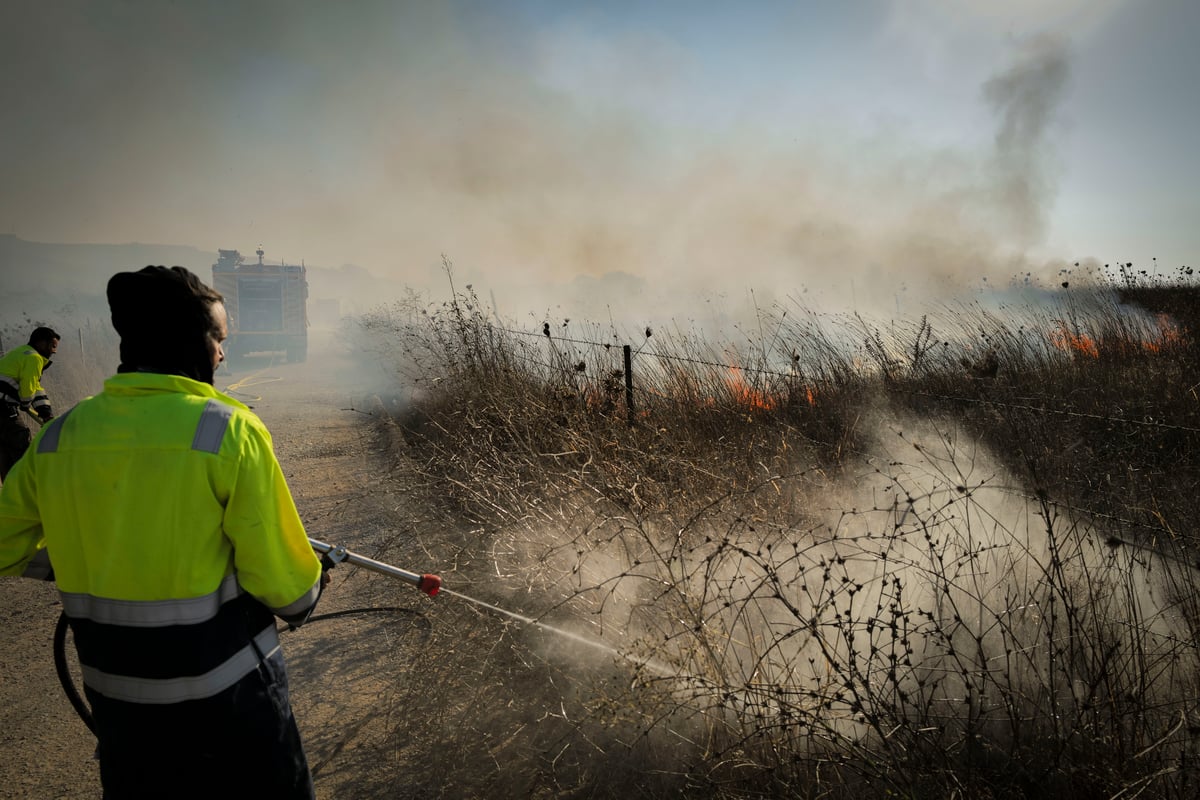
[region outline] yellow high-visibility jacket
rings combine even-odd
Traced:
[[[4,401],[20,406],[22,410],[38,412],[50,412],[50,401],[40,382],[43,371],[48,361],[31,345],[24,345],[7,352],[0,360],[0,393]]]
[[[87,399],[43,428],[0,490],[0,575],[45,573],[47,554],[72,628],[87,687],[110,698],[144,703],[170,703],[213,696],[236,682],[279,646],[273,613],[293,619],[311,607],[319,594],[320,564],[308,541],[264,425],[248,408],[204,383],[173,375],[125,372],[107,380],[102,393]]]

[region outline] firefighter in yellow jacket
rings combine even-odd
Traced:
[[[37,327],[31,335],[28,344],[11,350],[0,359],[0,412],[0,481],[4,480],[14,464],[24,454],[31,440],[31,432],[22,420],[23,412],[36,417],[43,426],[53,418],[50,401],[40,382],[44,369],[49,366],[61,337],[49,327]]]
[[[290,706],[275,617],[297,624],[307,618],[323,587],[321,565],[310,546],[263,423],[245,406],[212,388],[213,372],[222,359],[226,322],[222,298],[184,268],[151,267],[114,276],[106,287],[123,362],[98,395],[85,400],[43,427],[0,491],[0,574],[56,579],[78,653],[85,691],[96,725],[104,798],[221,797],[312,798],[312,781]]]

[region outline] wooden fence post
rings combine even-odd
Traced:
[[[624,364],[625,390],[625,394],[628,418],[628,424],[633,425],[635,420],[632,374],[632,356],[631,345],[626,344],[623,348]]]

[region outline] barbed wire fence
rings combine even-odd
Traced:
[[[667,362],[682,363],[724,371],[735,370],[741,373],[794,381],[798,376],[797,372],[744,365],[665,352],[658,350],[633,349],[632,345],[553,335],[547,325],[539,332],[497,326],[497,330],[510,334],[547,340],[550,344],[561,343],[598,348],[608,351],[619,349],[623,356],[624,370],[625,396],[631,421],[635,410],[634,399],[634,357],[643,358],[648,357]],[[1002,409],[1060,416],[1200,435],[1200,428],[1171,422],[1156,418],[1144,418],[1140,419],[1053,407],[1046,403],[1039,405],[1012,402],[983,397],[973,397],[908,389],[901,386],[892,386],[891,391],[912,396],[967,404],[984,405]],[[540,360],[522,353],[521,358],[529,364],[549,370],[560,370],[563,365]]]

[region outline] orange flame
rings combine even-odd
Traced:
[[[1154,339],[1142,343],[1144,349],[1148,352],[1157,353],[1181,347],[1185,344],[1185,332],[1167,313],[1159,313],[1155,315],[1158,330],[1157,335]]]
[[[1050,333],[1050,342],[1060,350],[1092,359],[1099,357],[1102,344],[1107,353],[1109,350],[1125,354],[1142,353],[1159,353],[1181,347],[1186,344],[1187,331],[1174,321],[1169,314],[1161,313],[1154,315],[1158,331],[1148,339],[1139,341],[1123,336],[1105,337],[1101,342],[1085,334],[1072,332],[1064,321],[1058,321],[1059,329]]]
[[[736,403],[740,405],[759,410],[774,410],[783,405],[783,398],[771,392],[755,388],[747,383],[740,367],[730,366],[726,383]],[[805,384],[803,388],[805,398],[810,406],[815,406],[817,401],[817,391],[813,386]],[[708,404],[713,405],[711,397]]]
[[[777,407],[777,399],[765,392],[748,385],[744,380],[742,371],[738,366],[729,367],[730,375],[726,380],[734,399],[738,404],[761,410],[771,410]]]
[[[1069,352],[1091,358],[1099,358],[1099,349],[1094,339],[1083,334],[1071,332],[1063,321],[1059,321],[1059,330],[1050,333],[1050,341],[1055,347],[1065,352]]]

